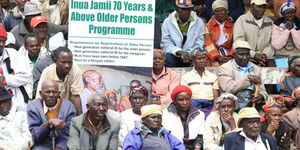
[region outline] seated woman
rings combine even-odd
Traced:
[[[286,123],[282,121],[282,118],[283,112],[281,108],[284,107],[274,101],[270,101],[265,105],[263,106],[263,110],[265,114],[266,115],[261,118],[262,125],[261,126],[261,132],[265,133],[276,138],[278,148],[280,149],[278,150],[289,150],[290,148],[290,140],[292,132],[291,133],[290,127]]]
[[[295,4],[291,2],[287,2],[282,4],[280,9],[280,13],[283,17],[278,18],[274,23],[272,34],[272,45],[276,51],[275,56],[275,63],[277,67],[288,67],[288,57],[290,56],[299,55],[300,51],[300,19],[299,19],[295,16],[296,10],[296,9],[300,9],[300,8],[296,8]]]
[[[171,132],[167,130],[161,125],[162,121],[162,112],[161,107],[162,106],[153,104],[151,105],[147,105],[142,107],[141,112],[142,112],[141,119],[142,122],[137,122],[134,129],[129,132],[125,138],[122,147],[123,150],[170,150],[168,149],[175,150],[185,150],[183,145],[181,141],[171,134]]]
[[[280,80],[281,92],[281,94],[287,96],[291,96],[292,92],[295,88],[300,86],[300,56],[292,56],[294,57],[290,57],[289,62],[289,71],[282,76]]]
[[[171,131],[173,135],[183,142],[187,150],[199,150],[202,148],[203,144],[204,122],[204,113],[191,104],[190,100],[192,95],[191,89],[186,86],[182,85],[177,85],[171,93],[171,97],[173,101],[168,107],[163,110],[163,119],[162,123],[165,128]]]
[[[152,82],[152,96],[157,98],[160,99],[161,104],[164,105],[165,105],[172,101],[170,97],[171,92],[175,87],[175,86],[179,85],[180,79],[176,72],[169,68],[164,67],[165,62],[165,58],[164,53],[161,49],[154,49],[153,62]]]
[[[208,55],[212,62],[212,66],[219,66],[233,58],[233,52],[232,48],[233,40],[233,27],[234,25],[228,15],[228,6],[226,1],[221,0],[217,0],[212,3],[212,8],[214,15],[209,21],[206,25],[206,29],[204,37],[204,44],[205,48],[208,52]]]
[[[120,112],[121,110],[120,106],[121,105],[117,104],[117,95],[115,91],[116,90],[106,90],[108,91],[104,91],[106,92],[104,93],[106,97],[107,97],[109,102],[108,105],[108,109],[115,110],[113,111]]]
[[[229,133],[233,130],[237,128],[237,126],[238,116],[236,112],[234,112],[237,100],[237,97],[230,93],[224,93],[217,99],[216,103],[216,107],[217,111],[213,111],[207,118],[205,124],[204,145],[204,150],[222,150],[222,147],[224,143],[224,138],[225,134]]]

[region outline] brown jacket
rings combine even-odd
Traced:
[[[299,150],[300,148],[300,109],[298,105],[297,107],[290,111],[284,114],[283,117],[284,122],[285,122],[291,127],[294,132],[292,132],[296,134],[294,135],[292,135],[293,144],[294,148],[290,148],[292,149]]]

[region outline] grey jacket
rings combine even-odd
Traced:
[[[83,121],[87,115],[87,113],[85,113],[81,115],[73,118],[71,122],[69,137],[67,145],[70,150],[89,150],[90,144],[89,140],[93,140],[89,138],[90,131],[86,129],[86,128],[82,126],[83,122]],[[96,150],[116,150],[118,145],[118,136],[120,125],[119,121],[115,119],[114,118],[111,113],[107,112],[106,117],[110,125],[110,126],[103,130],[98,133],[98,139],[96,144]]]

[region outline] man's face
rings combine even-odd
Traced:
[[[206,54],[201,53],[197,53],[195,57],[194,55],[193,62],[196,69],[203,68],[205,68],[206,67],[208,62],[208,58]]]
[[[228,17],[228,13],[226,9],[222,7],[218,8],[214,10],[214,14],[216,18],[216,20],[220,23],[224,22]]]
[[[7,100],[0,101],[0,114],[1,116],[5,116],[8,115],[12,105],[12,103],[11,99],[7,99]]]
[[[224,113],[232,115],[234,111],[235,107],[235,104],[233,100],[229,99],[224,99],[219,105],[218,110],[219,108],[219,113],[222,114]]]
[[[292,72],[294,73],[296,77],[300,77],[300,58],[299,58],[295,60],[294,59],[294,64],[292,68]]]
[[[4,8],[8,6],[9,4],[9,0],[0,0],[0,4],[2,8]]]
[[[236,49],[236,51],[234,55],[235,60],[238,65],[242,67],[246,67],[249,62],[250,56],[250,50],[243,48],[240,48]]]
[[[174,103],[177,109],[183,111],[187,111],[189,109],[190,105],[190,99],[191,97],[185,92],[180,92],[182,93],[177,94],[176,99],[175,97]]]
[[[295,17],[295,15],[296,11],[293,9],[289,9],[285,10],[282,14],[285,20],[288,21],[294,21]]]
[[[135,93],[131,96],[130,96],[129,100],[130,98],[131,105],[134,111],[135,112],[139,112],[141,111],[141,107],[145,105],[147,101],[147,97],[145,97],[145,95],[139,92]]]
[[[108,101],[106,99],[98,97],[95,97],[94,102],[91,104],[87,104],[87,107],[89,111],[89,115],[91,116],[91,119],[95,119],[96,121],[100,121],[104,118],[108,108]]]
[[[99,73],[95,72],[96,73],[92,73],[85,77],[86,82],[88,83],[87,88],[91,90],[96,92],[97,91],[103,91],[105,90],[104,83],[103,83],[101,75]]]
[[[29,56],[33,58],[38,58],[40,52],[41,46],[40,42],[37,38],[33,37],[29,37],[28,39],[27,37],[27,41],[25,47],[28,51]]]
[[[58,97],[59,99],[59,93],[60,95],[59,91],[58,86],[54,84],[48,84],[46,85],[41,89],[40,94],[42,99],[48,107],[52,107],[56,105],[57,101]]]
[[[262,18],[264,14],[266,9],[266,5],[259,5],[251,4],[251,12],[253,16],[256,20],[258,20]]]
[[[191,15],[192,8],[178,8],[177,11],[178,16],[181,21],[185,23],[190,17],[190,13]]]
[[[152,114],[150,115],[149,115],[146,117],[142,119],[144,125],[152,131],[157,131],[161,126],[162,120],[162,116],[159,114]]]
[[[72,54],[67,52],[60,52],[57,58],[56,62],[57,70],[59,70],[64,74],[62,75],[67,75],[70,71],[72,67],[73,60],[72,59]]]
[[[275,107],[273,108],[269,108],[270,110],[270,112],[266,114],[266,116],[268,123],[272,123],[270,122],[274,121],[278,123],[281,122],[283,112],[282,111],[280,108]]]
[[[5,43],[7,39],[8,38],[2,37],[0,37],[0,57],[2,55],[5,45]]]
[[[16,0],[17,7],[21,10],[22,13],[24,11],[24,7],[25,3],[29,1],[30,0]]]
[[[256,139],[258,136],[260,132],[261,122],[260,123],[260,118],[246,118],[248,119],[243,119],[241,123],[241,128],[242,126],[244,133],[245,131],[246,136],[252,139]]]
[[[47,37],[48,33],[48,24],[44,22],[45,23],[42,23],[38,24],[34,29],[33,27],[33,32],[38,34],[39,37],[41,37],[39,38],[43,40]]]
[[[153,56],[153,69],[163,69],[165,62],[165,58],[163,54],[158,52],[155,52]]]

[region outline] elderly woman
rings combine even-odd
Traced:
[[[190,100],[192,95],[191,89],[186,86],[182,85],[177,85],[171,93],[171,97],[173,101],[168,107],[163,110],[163,121],[162,123],[165,128],[170,130],[177,138],[183,142],[187,150],[199,150],[202,148],[203,144],[204,122],[204,113],[191,104]]]
[[[214,66],[218,66],[228,61],[233,58],[233,52],[232,48],[233,40],[233,27],[234,25],[230,19],[228,15],[228,6],[226,1],[220,0],[215,0],[212,5],[212,9],[214,13],[214,15],[206,25],[206,30],[204,38],[205,40],[205,48],[208,52],[208,56],[212,61],[212,65]]]
[[[160,99],[161,104],[163,105],[167,104],[172,101],[170,97],[171,92],[174,88],[175,86],[179,85],[180,79],[176,72],[169,68],[164,67],[165,61],[165,57],[164,52],[160,49],[154,49],[153,62],[152,82],[152,96],[156,98]]]
[[[290,126],[292,130],[291,132],[293,133],[291,139],[292,137],[292,144],[291,149],[296,149],[296,150],[300,149],[300,123],[299,119],[300,111],[300,87],[296,87],[298,88],[295,88],[292,94],[293,99],[296,100],[298,104],[297,105],[294,109],[284,114],[282,118],[283,118],[284,122],[285,122]]]
[[[265,133],[276,138],[277,144],[279,150],[289,150],[290,148],[290,141],[291,133],[292,133],[289,127],[286,123],[282,121],[282,117],[283,113],[282,109],[281,109],[283,106],[274,101],[270,101],[270,102],[263,106],[263,110],[265,114],[265,116],[261,118],[262,125],[261,126],[261,132]]]
[[[119,142],[122,143],[124,138],[128,132],[134,128],[134,125],[135,121],[140,121],[141,113],[141,108],[147,103],[148,97],[148,92],[146,88],[142,86],[137,86],[132,88],[131,87],[129,94],[129,98],[131,105],[132,108],[126,110],[122,112],[120,118],[121,118],[121,122],[119,134]]]
[[[276,51],[275,58],[275,62],[278,68],[279,67],[287,67],[287,61],[289,56],[291,56],[296,55],[300,53],[300,20],[295,16],[296,10],[296,9],[300,9],[300,8],[296,8],[295,4],[291,2],[286,2],[281,5],[280,12],[282,16],[282,17],[277,19],[274,23],[272,34],[272,45]],[[281,66],[284,64],[279,64],[279,62],[281,62],[284,61],[285,66]]]
[[[216,103],[216,107],[217,111],[213,111],[207,118],[205,124],[204,145],[204,150],[221,150],[224,143],[224,138],[225,134],[229,133],[233,130],[237,128],[237,126],[238,116],[236,112],[234,112],[237,100],[237,97],[230,93],[224,93],[217,99]]]
[[[135,128],[128,133],[124,140],[122,147],[123,150],[185,150],[183,145],[181,141],[171,134],[171,132],[167,130],[161,125],[162,121],[162,114],[161,107],[162,106],[153,104],[151,105],[147,105],[142,107],[142,113],[141,118],[142,122],[137,122]]]
[[[281,94],[288,96],[291,96],[292,92],[295,88],[300,86],[300,56],[292,56],[294,57],[290,57],[289,64],[289,71],[282,76],[280,80],[281,89]]]
[[[108,109],[109,109],[119,112],[121,111],[120,105],[118,104],[117,103],[117,95],[115,91],[116,90],[106,90],[108,91],[104,91],[106,92],[104,93],[106,97],[107,97],[109,102],[108,105]]]

